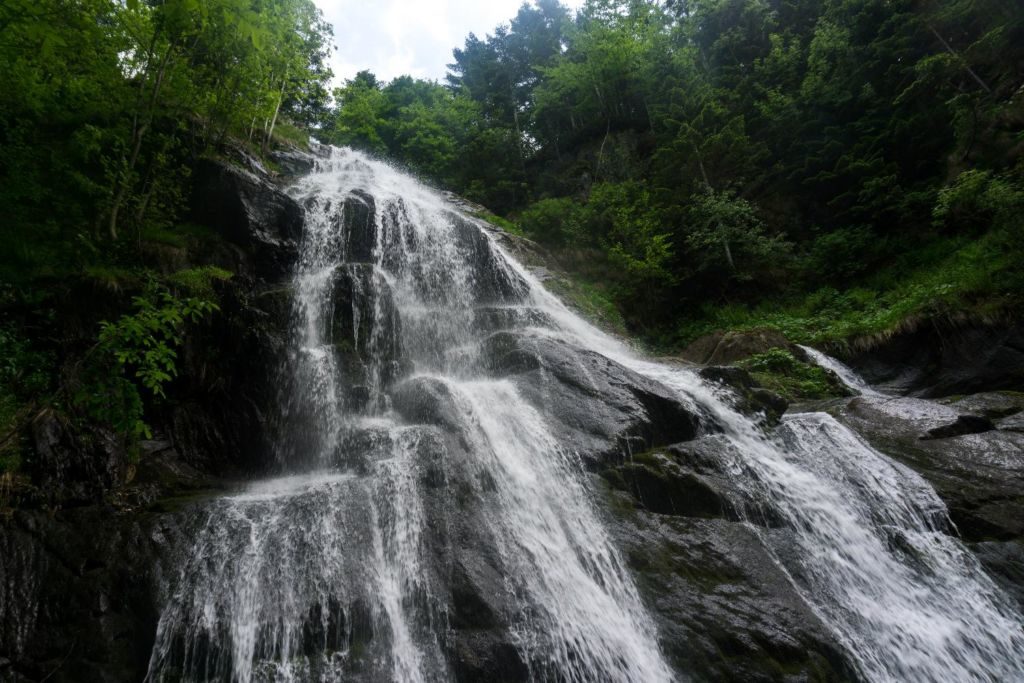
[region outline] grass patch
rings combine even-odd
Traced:
[[[189,295],[202,297],[208,299],[213,299],[215,295],[213,284],[216,281],[225,281],[233,277],[233,272],[214,266],[204,266],[179,271],[167,277],[167,282],[176,288],[183,289]]]
[[[506,219],[486,211],[481,211],[470,214],[475,217],[498,227],[511,234],[519,236],[525,236],[523,230],[515,223]]]
[[[308,151],[310,138],[308,131],[285,121],[279,121],[274,128],[273,139],[298,147],[303,150]]]

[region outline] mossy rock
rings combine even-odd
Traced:
[[[818,366],[799,359],[787,349],[775,348],[766,352],[754,355],[740,362],[739,366],[749,371],[751,375],[758,385],[781,396],[789,402],[826,399],[851,395],[850,391],[835,374]]]

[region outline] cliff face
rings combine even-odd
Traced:
[[[34,453],[30,483],[23,482],[11,494],[20,504],[0,520],[0,680],[130,681],[144,678],[156,629],[158,613],[157,596],[169,561],[180,541],[180,511],[194,500],[215,494],[233,480],[274,470],[277,463],[274,436],[280,400],[278,378],[289,328],[290,276],[303,223],[303,211],[257,163],[245,168],[245,156],[236,161],[201,160],[195,170],[190,220],[211,230],[214,234],[185,248],[165,247],[147,254],[153,267],[173,270],[213,264],[235,273],[229,281],[216,284],[220,313],[191,329],[178,359],[179,373],[170,392],[174,399],[150,416],[156,438],[141,443],[141,454],[133,458],[113,435],[95,426],[77,424],[55,411],[42,412],[31,425]],[[104,312],[90,311],[87,296],[68,302],[64,325],[82,325]]]

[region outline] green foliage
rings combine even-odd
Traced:
[[[13,0],[0,7],[0,85],[7,94],[0,103],[0,199],[5,209],[5,249],[0,257],[0,269],[11,281],[60,276],[109,262],[108,253],[120,251],[146,233],[173,225],[183,206],[189,187],[190,161],[231,135],[257,140],[266,151],[280,117],[306,122],[328,97],[323,85],[331,76],[326,64],[330,31],[311,0],[205,0],[168,0],[160,3],[46,0]],[[277,132],[295,136],[291,128]]]
[[[1016,186],[1010,178],[995,176],[987,171],[972,169],[961,173],[951,185],[940,190],[936,204],[932,214],[937,225],[941,227],[952,224],[960,228],[973,228],[977,230],[991,229],[1005,233],[1006,237],[1024,236],[1024,228],[1020,219],[1024,206],[1024,191]]]
[[[133,298],[134,313],[123,315],[114,322],[102,321],[97,345],[85,362],[86,366],[73,401],[92,419],[108,424],[131,440],[152,436],[149,427],[144,421],[145,396],[154,399],[166,398],[165,387],[177,374],[177,351],[183,342],[186,323],[197,322],[218,308],[214,302],[194,297],[178,298],[163,286],[151,282],[142,294]]]
[[[652,293],[651,288],[662,288],[674,281],[668,265],[673,253],[672,235],[665,230],[664,220],[651,198],[648,189],[635,181],[615,184],[603,183],[593,187],[584,212],[584,219],[592,234],[596,234],[599,244],[606,249],[611,264],[622,271],[624,287],[628,298],[649,297]]]
[[[779,235],[767,236],[765,225],[749,202],[729,192],[709,192],[695,197],[688,215],[691,222],[686,238],[687,246],[699,258],[697,269],[727,269],[734,278],[750,280],[755,278],[758,273],[782,266],[792,247]]]
[[[665,3],[589,0],[574,17],[551,1],[523,7],[511,22],[483,38],[470,35],[450,66],[448,96],[428,95],[431,85],[402,79],[378,89],[391,104],[376,107],[374,128],[387,151],[438,181],[517,219],[524,232],[577,264],[584,280],[601,270],[609,290],[636,330],[704,329],[729,317],[740,325],[771,320],[807,339],[887,331],[912,318],[958,307],[1004,309],[1024,292],[1006,261],[1021,256],[1019,64],[1024,57],[1024,8],[994,2],[916,3],[909,0],[796,1],[704,0]],[[412,119],[433,143],[404,147],[395,135]],[[592,265],[573,255],[583,250],[597,257]],[[808,302],[816,298],[831,301],[820,310]],[[461,116],[446,116],[456,102]],[[945,179],[960,176],[945,190]]]
[[[531,238],[549,245],[562,246],[584,238],[586,234],[583,224],[584,217],[580,206],[573,198],[544,198],[532,204],[518,215],[518,223],[523,232]]]
[[[145,402],[163,397],[187,323],[211,312],[212,282],[230,275],[216,268],[189,269],[165,279],[181,299],[153,284],[134,300],[135,311],[104,325],[95,348],[82,358],[84,340],[76,338],[82,322],[90,320],[91,309],[70,323],[47,316],[54,298],[64,295],[69,282],[96,294],[95,310],[116,317],[126,293],[139,291],[155,274],[145,266],[158,244],[183,249],[209,238],[209,232],[180,222],[191,188],[190,169],[196,159],[221,147],[229,136],[265,154],[273,139],[301,143],[307,135],[292,124],[315,125],[325,120],[330,30],[312,0],[166,0],[159,2],[92,0],[10,0],[0,4],[0,84],[0,203],[4,208],[4,249],[0,251],[0,279],[13,285],[9,321],[0,325],[0,431],[21,424],[31,406],[71,402],[83,408],[85,416],[107,422],[134,439],[147,431],[142,418]],[[55,344],[53,352],[36,350],[25,339]],[[58,374],[68,383],[52,387]],[[59,374],[53,356],[62,358]]]
[[[485,211],[483,212],[476,212],[472,214],[477,218],[492,224],[500,228],[509,233],[520,236],[525,236],[519,225],[509,220]]]
[[[846,393],[837,380],[819,366],[805,363],[797,359],[786,349],[776,348],[741,361],[740,365],[750,371],[755,380],[764,387],[781,395],[790,401],[822,399],[843,395]]]
[[[1024,278],[1019,269],[1020,253],[1006,249],[999,235],[993,233],[976,240],[956,238],[939,242],[913,256],[919,262],[913,265],[909,258],[877,273],[862,286],[842,290],[826,287],[781,301],[773,299],[754,306],[741,304],[706,306],[694,317],[677,326],[674,342],[683,344],[717,329],[747,330],[767,327],[779,330],[794,342],[813,344],[841,343],[854,338],[889,335],[924,319],[966,312],[970,315],[993,318],[1018,312],[1024,302]]]
[[[217,281],[225,281],[233,277],[233,273],[224,269],[214,266],[204,266],[177,271],[166,278],[167,282],[192,296],[208,300],[214,298],[215,294],[213,283]]]
[[[574,278],[556,278],[547,282],[546,286],[563,300],[580,312],[583,316],[600,327],[615,334],[625,334],[627,329],[625,321],[618,307],[605,286]]]

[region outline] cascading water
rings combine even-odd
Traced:
[[[472,488],[464,495],[486,497],[480,535],[492,543],[504,569],[504,586],[518,612],[511,635],[535,677],[569,680],[667,681],[674,677],[659,652],[655,630],[580,478],[580,463],[551,436],[544,420],[507,381],[488,379],[480,369],[475,349],[495,324],[537,319],[528,288],[478,228],[457,215],[440,196],[385,165],[350,151],[333,150],[331,158],[293,189],[307,207],[306,233],[295,278],[294,350],[287,369],[293,386],[285,392],[286,428],[282,459],[308,473],[261,483],[209,506],[161,616],[149,673],[152,680],[443,680],[451,676],[442,651],[448,619],[437,596],[445,591],[444,551],[436,551],[440,530],[430,527],[450,513],[424,514],[437,479],[454,479]],[[445,451],[439,428],[404,424],[391,409],[385,386],[400,373],[450,397],[452,412],[446,419],[472,458],[449,457],[437,467],[436,454]]]
[[[169,586],[150,666],[150,680],[445,680],[453,677],[447,596],[464,560],[452,560],[452,547],[460,545],[500,570],[511,637],[533,679],[579,681],[665,681],[686,678],[667,664],[635,586],[607,533],[578,456],[559,441],[543,411],[524,399],[514,382],[489,375],[479,348],[492,331],[513,328],[539,340],[552,336],[598,353],[659,383],[719,424],[722,464],[741,485],[749,510],[770,509],[794,534],[799,552],[775,554],[806,600],[833,630],[860,674],[871,681],[1008,680],[1024,677],[1022,620],[962,545],[944,532],[945,508],[922,478],[875,451],[826,414],[791,415],[771,436],[730,407],[730,399],[686,369],[648,362],[571,313],[476,225],[437,194],[387,165],[350,150],[335,150],[291,190],[307,207],[306,234],[294,282],[294,335],[288,367],[281,461],[292,476],[260,483],[206,506],[196,521],[195,541]],[[427,409],[413,399],[424,393],[435,399]]]
[[[866,396],[884,396],[884,394],[873,388],[851,368],[838,360],[811,347],[801,345],[800,347],[815,364],[834,373],[847,387],[858,394]]]

